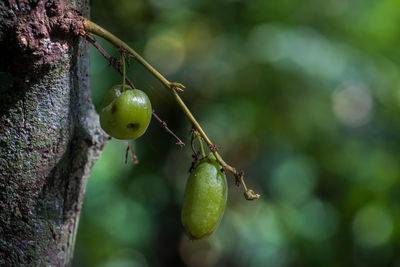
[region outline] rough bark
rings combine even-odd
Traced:
[[[98,119],[92,106],[88,78],[88,46],[79,36],[80,26],[75,18],[81,14],[88,15],[88,0],[1,0],[0,5],[0,254],[0,266],[65,266],[71,263],[75,239],[86,182],[95,159],[99,156],[105,142],[105,137],[98,124]]]

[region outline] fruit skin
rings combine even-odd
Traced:
[[[136,89],[132,89],[130,86],[126,85],[124,90],[122,90],[122,85],[116,85],[108,92],[103,102],[100,117],[100,124],[104,131],[111,136],[117,139],[126,140],[135,139],[144,134],[150,122],[152,114],[152,109],[150,101],[147,95],[143,91]]]
[[[215,231],[223,216],[227,199],[227,184],[225,174],[221,172],[221,168],[211,153],[210,155],[200,161],[188,178],[185,191],[181,216],[181,221],[190,239],[202,239],[207,237]]]

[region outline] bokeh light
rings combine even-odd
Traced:
[[[160,71],[166,75],[170,75],[175,73],[181,66],[184,60],[185,54],[183,43],[178,38],[178,37],[168,33],[163,35],[157,36],[148,41],[145,47],[144,52],[144,56],[151,64],[159,66]]]
[[[353,223],[353,230],[354,236],[357,242],[360,246],[369,247],[375,247],[384,245],[388,242],[394,227],[393,219],[391,215],[389,210],[385,207],[375,204],[369,204],[359,210],[355,216]]]
[[[333,96],[333,103],[332,103],[335,114],[339,120],[341,122],[347,126],[354,127],[358,127],[363,125],[368,122],[371,116],[372,109],[373,105],[372,99],[367,89],[366,89],[361,86],[354,85],[350,86],[346,86],[345,88],[338,88]]]

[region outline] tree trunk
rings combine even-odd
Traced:
[[[71,264],[74,245],[86,182],[95,159],[100,155],[106,139],[98,124],[98,118],[92,106],[89,84],[88,62],[88,46],[78,34],[81,29],[79,15],[88,16],[88,0],[1,0],[0,5],[0,206],[0,266],[65,266]]]

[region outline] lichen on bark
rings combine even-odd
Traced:
[[[73,16],[79,14],[88,15],[88,5],[87,0],[74,1],[70,0],[57,1],[45,0],[9,0],[0,2],[0,56],[3,60],[0,64],[0,252],[0,266],[67,266],[71,263],[75,238],[86,182],[95,159],[99,156],[106,140],[104,133],[98,125],[98,119],[91,101],[88,69],[89,65],[87,44],[77,35],[77,26],[73,24]]]

